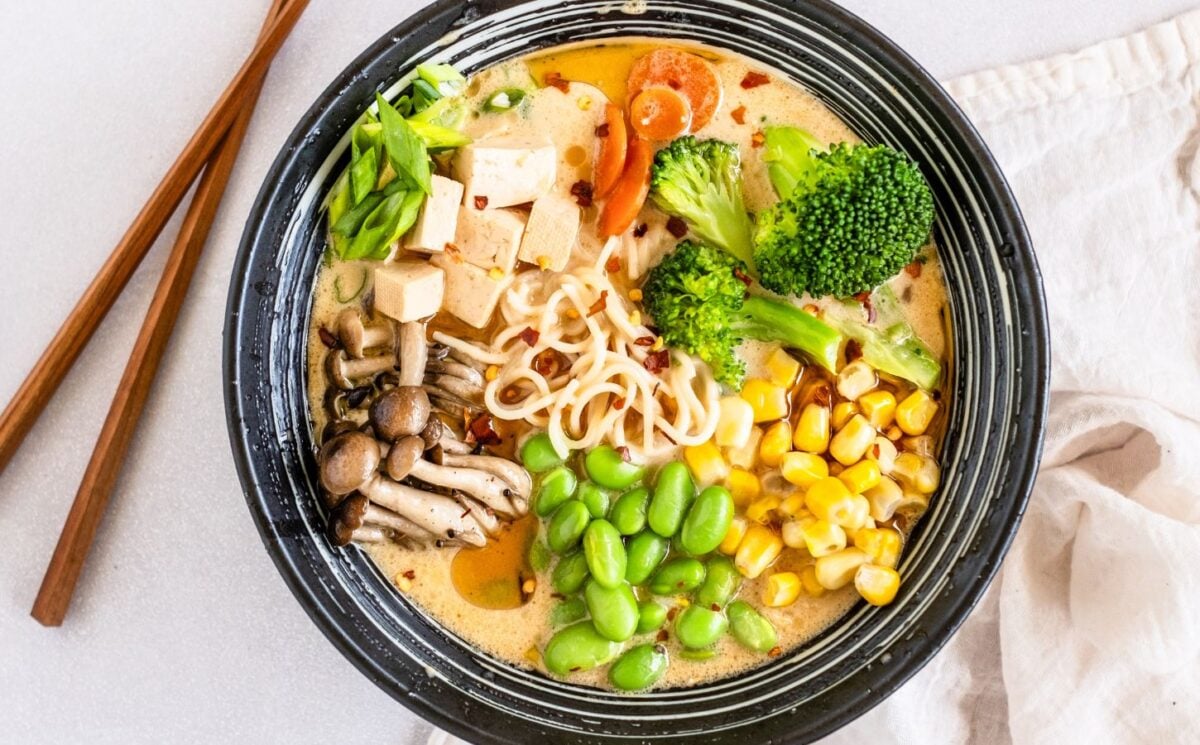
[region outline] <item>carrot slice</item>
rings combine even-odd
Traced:
[[[720,105],[722,97],[722,88],[715,69],[712,65],[697,55],[673,49],[657,49],[643,56],[634,63],[627,81],[628,95],[632,98],[651,86],[665,86],[679,92],[689,101],[692,112],[690,131],[695,132],[709,122]]]
[[[618,181],[627,158],[627,143],[628,137],[624,117],[621,108],[611,103],[605,105],[604,120],[597,133],[599,148],[593,175],[594,197],[602,197],[608,194]]]
[[[602,236],[607,237],[620,234],[627,230],[636,219],[648,195],[650,187],[650,174],[655,150],[648,141],[635,137],[630,140],[628,147],[628,158],[621,176],[604,206],[600,216],[598,227]]]
[[[691,106],[687,99],[675,90],[665,86],[651,86],[642,90],[633,100],[630,106],[630,118],[633,129],[646,140],[670,140],[687,132],[692,119]]]

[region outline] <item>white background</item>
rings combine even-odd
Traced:
[[[373,686],[327,642],[290,595],[261,546],[237,482],[225,431],[220,364],[221,332],[231,263],[248,208],[268,166],[295,122],[336,74],[365,47],[420,6],[410,0],[314,0],[275,62],[233,178],[67,622],[60,630],[42,629],[27,614],[178,222],[173,221],[0,481],[0,742],[261,742],[326,743],[339,739],[422,742],[430,728]],[[250,49],[267,6],[266,0],[59,0],[0,0],[0,403],[7,401],[112,247]],[[1157,22],[1187,9],[1195,0],[848,0],[845,4],[890,35],[939,78],[1064,51]]]

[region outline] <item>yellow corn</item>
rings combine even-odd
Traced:
[[[793,439],[795,449],[817,454],[822,453],[828,448],[830,441],[830,410],[813,402],[804,407],[797,422]]]
[[[940,480],[940,467],[933,459],[905,451],[897,456],[893,469],[892,476],[903,484],[923,494],[932,494],[938,487]]]
[[[864,459],[842,471],[837,478],[842,481],[852,494],[861,494],[879,483],[882,475],[878,464],[874,460]]]
[[[734,562],[740,573],[746,577],[752,579],[756,578],[777,559],[783,548],[783,543],[780,536],[765,526],[754,524],[749,526],[736,552]]]
[[[781,536],[784,543],[787,547],[799,550],[807,550],[807,547],[802,524],[800,520],[792,519],[783,523],[781,527]]]
[[[898,404],[895,413],[896,423],[905,434],[912,435],[920,435],[925,432],[937,411],[938,405],[926,391],[918,389],[911,394]]]
[[[814,598],[818,598],[825,594],[826,590],[819,582],[817,578],[815,564],[808,564],[803,567],[800,572],[800,578],[803,588],[807,594]]]
[[[792,438],[791,425],[785,420],[777,422],[769,427],[764,434],[760,442],[759,457],[763,464],[772,467],[778,466],[784,456],[790,449]]]
[[[641,302],[643,299],[643,292],[639,289],[635,288],[628,291],[628,298],[632,301],[637,302]]]
[[[751,405],[756,423],[778,420],[786,416],[788,412],[788,393],[786,388],[764,379],[751,379],[746,382],[741,391],[740,396]]]
[[[734,555],[737,551],[743,538],[747,531],[747,521],[741,517],[734,517],[718,549],[722,553],[728,555]]]
[[[893,442],[899,441],[903,435],[903,433],[898,426],[894,425],[886,429],[885,434],[886,438]]]
[[[710,441],[699,445],[686,447],[684,451],[684,458],[698,484],[706,485],[724,482],[730,472],[730,467],[725,461],[720,451],[715,444]]]
[[[821,557],[844,549],[847,545],[847,537],[845,531],[838,525],[820,519],[799,520],[806,547],[811,555],[815,557]]]
[[[861,460],[876,436],[875,430],[863,415],[857,414],[829,441],[829,450],[831,455],[843,465],[848,466]]]
[[[894,420],[897,403],[893,394],[887,391],[877,390],[864,395],[857,401],[862,412],[875,429],[882,430],[890,426]]]
[[[759,456],[759,448],[763,434],[762,429],[753,426],[747,441],[743,446],[726,449],[726,458],[732,466],[748,470],[754,468]]]
[[[837,376],[837,390],[842,397],[851,400],[855,400],[877,386],[878,379],[875,370],[862,360],[857,360],[844,366]]]
[[[802,587],[800,577],[792,572],[778,572],[770,575],[765,584],[762,597],[764,605],[768,607],[785,607],[795,602],[798,597]]]
[[[899,574],[893,568],[863,564],[856,569],[854,576],[855,587],[860,595],[869,603],[876,606],[884,606],[889,604],[894,600],[898,590],[900,582]]]
[[[860,413],[860,409],[856,403],[848,401],[837,403],[833,408],[832,413],[832,425],[835,430],[840,429],[856,414]]]
[[[774,512],[780,505],[781,501],[778,496],[765,496],[754,501],[747,507],[745,512],[747,519],[757,523],[766,524],[770,522]]]
[[[743,507],[761,495],[762,489],[760,481],[754,473],[740,468],[732,468],[725,483],[732,496],[736,507]]]
[[[783,515],[793,517],[798,517],[804,514],[810,514],[807,509],[805,503],[805,496],[803,492],[794,492],[782,500],[777,510]]]
[[[823,587],[829,590],[835,590],[845,586],[852,581],[858,568],[867,562],[869,556],[859,548],[847,548],[818,558],[815,564],[817,581]]]
[[[904,499],[903,490],[893,478],[884,475],[876,486],[864,492],[870,504],[870,516],[877,521],[885,521],[890,519]]]
[[[933,457],[936,455],[933,437],[929,435],[919,435],[921,436],[907,437],[902,439],[901,444],[906,451],[912,452],[925,457]]]
[[[766,364],[770,382],[789,389],[795,382],[800,370],[800,362],[781,347],[777,347],[767,359]]]
[[[863,528],[856,532],[853,538],[853,545],[867,553],[872,563],[879,566],[890,568],[895,568],[898,563],[903,541],[898,531],[888,528]]]
[[[816,482],[806,491],[805,502],[807,507],[818,519],[842,525],[854,509],[853,502],[853,496],[843,482],[834,477],[827,477]]]
[[[715,441],[718,446],[725,448],[736,448],[744,446],[750,439],[754,418],[754,410],[745,399],[735,396],[722,397],[719,403],[719,410],[718,423],[715,433]]]
[[[827,462],[818,455],[804,452],[788,452],[783,456],[779,465],[783,478],[792,484],[806,489],[819,480],[828,476],[829,471]]]
[[[866,457],[875,461],[878,465],[882,474],[887,475],[892,471],[897,453],[897,449],[894,443],[890,440],[883,436],[877,436],[874,440],[872,445],[868,449]]]

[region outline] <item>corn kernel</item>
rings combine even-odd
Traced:
[[[762,492],[761,482],[754,473],[740,468],[732,468],[725,484],[733,497],[735,506],[741,508],[760,496]]]
[[[579,109],[585,111],[589,110],[592,104],[592,100],[590,96],[582,96],[577,99],[577,105]]]
[[[842,397],[849,400],[856,400],[875,387],[879,381],[874,369],[869,366],[866,362],[860,359],[850,363],[843,367],[837,376],[837,390]]]
[[[759,457],[763,464],[772,467],[779,466],[784,454],[790,451],[792,439],[792,432],[790,424],[785,420],[777,422],[769,427],[763,435],[759,450]]]
[[[722,483],[730,473],[730,469],[716,445],[709,441],[699,445],[684,447],[684,459],[699,485]]]
[[[866,457],[876,462],[880,469],[881,474],[887,475],[892,471],[897,453],[897,449],[894,443],[890,440],[883,436],[877,436],[874,440],[872,445],[868,449]]]
[[[816,454],[822,453],[828,448],[830,441],[830,410],[813,402],[804,407],[797,422],[793,439],[793,443],[796,449]]]
[[[832,413],[832,425],[835,430],[840,429],[856,414],[860,413],[860,409],[856,403],[848,401],[844,401],[834,405]]]
[[[926,391],[918,389],[911,394],[898,404],[895,413],[896,423],[905,434],[912,435],[919,435],[923,434],[931,422],[939,406]]]
[[[854,577],[855,586],[859,594],[869,603],[876,606],[884,606],[890,604],[895,599],[900,583],[900,576],[893,568],[863,564],[856,569]]]
[[[893,422],[897,403],[893,394],[887,391],[877,390],[863,395],[858,401],[859,407],[870,423],[878,430],[887,429]]]
[[[797,517],[803,514],[809,514],[805,504],[804,496],[804,492],[795,492],[783,499],[777,509],[780,514],[791,517]]]
[[[783,478],[790,483],[800,487],[806,489],[819,480],[828,476],[829,471],[827,462],[818,455],[802,452],[788,452],[783,456],[779,465]]]
[[[766,524],[770,522],[774,512],[780,505],[781,499],[777,496],[766,496],[758,499],[751,503],[747,508],[745,513],[748,520],[762,524]]]
[[[907,451],[926,457],[936,457],[935,444],[931,435],[919,435],[921,436],[906,437],[901,440],[901,446]]]
[[[759,449],[763,434],[762,430],[757,427],[752,427],[747,442],[740,447],[726,449],[726,458],[731,465],[742,469],[751,470],[756,464],[759,457]]]
[[[640,312],[637,310],[633,310],[629,315],[629,323],[633,326],[639,326],[642,322],[642,318]]]
[[[651,346],[649,350],[656,352],[661,350],[664,346],[664,340],[661,336],[657,336]]]
[[[869,558],[865,552],[857,548],[847,548],[816,559],[816,579],[821,586],[829,590],[835,590],[845,586],[852,581],[858,568],[867,562]]]
[[[904,498],[903,490],[893,478],[884,475],[878,484],[864,493],[870,503],[870,516],[877,521],[885,521],[891,519],[897,508],[902,502]]]
[[[492,267],[488,273],[489,278],[495,281],[499,281],[503,279],[505,275],[504,271],[498,267]]]
[[[837,478],[842,481],[853,494],[861,494],[879,483],[882,475],[879,466],[875,461],[864,459],[842,471]]]
[[[578,310],[574,308],[569,308],[564,312],[568,319],[575,320],[581,318],[580,314]]]
[[[412,580],[404,573],[399,573],[394,578],[394,583],[397,589],[402,592],[407,593],[411,591],[413,586]]]
[[[792,572],[779,572],[771,574],[767,579],[762,596],[764,606],[770,607],[785,607],[795,602],[798,597],[802,587],[799,576]]]
[[[843,465],[835,461],[828,463],[829,473],[830,476],[836,476],[840,475],[845,468]]]
[[[800,362],[781,347],[777,347],[767,359],[766,364],[770,381],[775,384],[789,389],[795,382],[800,370]]]
[[[734,563],[742,575],[754,580],[777,559],[783,548],[783,543],[780,536],[765,526],[754,524],[749,526],[736,552]]]
[[[807,550],[807,546],[801,521],[792,519],[783,523],[781,527],[781,535],[784,543],[787,547],[799,550]]]
[[[643,297],[643,291],[639,289],[635,288],[629,290],[628,297],[631,301],[638,302],[642,301]]]
[[[905,509],[920,515],[928,508],[929,496],[913,490],[904,489],[903,493],[903,497],[896,507],[897,511]]]
[[[720,399],[719,406],[718,423],[715,434],[716,444],[721,447],[732,448],[743,447],[751,437],[751,431],[754,427],[754,411],[750,404],[744,399],[736,396],[728,396]]]
[[[921,456],[914,453],[904,452],[897,455],[891,476],[901,483],[923,494],[932,494],[938,487],[940,480],[940,467],[932,458]]]
[[[737,551],[739,546],[747,531],[747,521],[741,517],[735,517],[732,521],[729,528],[718,549],[722,553],[728,555],[734,555]]]
[[[801,583],[805,592],[811,597],[818,598],[825,594],[826,590],[819,582],[817,578],[815,564],[808,564],[801,569],[800,576]]]
[[[879,566],[893,568],[897,566],[902,546],[902,540],[899,532],[890,528],[872,528],[859,529],[853,537],[853,545],[867,553],[872,563]]]
[[[740,393],[741,397],[751,404],[754,414],[754,422],[759,423],[777,420],[786,416],[788,412],[788,397],[786,388],[763,379],[749,379],[745,384]]]
[[[827,477],[817,481],[807,489],[805,498],[806,506],[817,518],[831,522],[838,522],[834,518],[836,511],[845,507],[852,496],[845,484],[835,477]]]
[[[529,647],[524,653],[524,658],[533,665],[537,665],[541,663],[541,655],[539,651],[536,647]]]
[[[536,258],[536,263],[539,268],[544,271],[549,269],[551,262],[551,258],[547,255],[538,255]]]
[[[845,466],[851,465],[862,459],[876,435],[875,430],[862,414],[857,414],[829,441],[829,451],[834,458]]]
[[[844,529],[837,525],[823,520],[814,519],[799,521],[806,547],[811,555],[815,557],[822,557],[846,548],[848,539]]]
[[[900,440],[903,435],[903,433],[898,426],[894,425],[886,429],[885,434],[886,438],[894,443]]]
[[[498,377],[499,371],[499,367],[493,364],[488,366],[485,371],[485,380],[489,382],[494,381]]]

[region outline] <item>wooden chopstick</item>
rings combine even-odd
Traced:
[[[266,68],[258,76],[252,77],[235,119],[204,170],[158,284],[87,467],[30,614],[45,626],[61,626],[97,529],[113,489],[137,423],[205,243],[246,132],[263,82]],[[273,0],[259,39],[267,34],[289,0]]]
[[[310,0],[291,0],[260,38],[254,49],[166,174],[19,388],[0,417],[0,474],[2,472],[88,341],[119,295],[204,165],[247,101],[252,88],[262,79],[267,67],[301,15]]]

